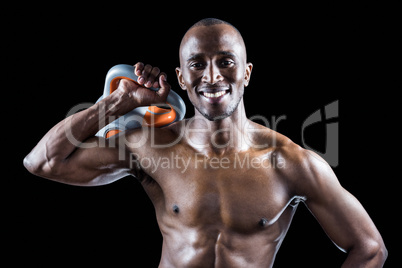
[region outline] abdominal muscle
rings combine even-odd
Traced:
[[[274,222],[268,223],[268,226],[256,226],[256,228],[247,232],[239,232],[231,229],[219,224],[199,227],[200,226],[189,227],[176,222],[168,225],[160,226],[163,236],[163,243],[161,260],[159,268],[182,267],[230,267],[234,268],[239,267],[272,267],[275,256],[286,234],[297,206],[289,206],[281,212],[281,216]]]
[[[280,241],[274,241],[267,243],[260,234],[252,235],[242,235],[216,231],[212,233],[210,232],[191,230],[186,230],[170,237],[164,236],[160,268],[181,267],[271,267],[277,250],[277,246]]]

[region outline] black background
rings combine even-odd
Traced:
[[[27,264],[32,267],[58,267],[68,265],[122,267],[158,267],[162,240],[155,218],[153,207],[137,180],[128,177],[107,186],[88,188],[59,184],[29,174],[22,165],[22,160],[50,128],[64,118],[73,105],[85,102],[94,102],[102,94],[105,75],[113,65],[122,63],[133,64],[139,61],[160,67],[167,75],[172,88],[183,97],[187,105],[187,117],[193,116],[193,110],[184,91],[179,90],[174,69],[179,65],[178,48],[183,34],[193,23],[205,17],[216,17],[232,23],[240,30],[246,43],[249,61],[254,64],[250,85],[246,89],[244,100],[248,116],[259,114],[268,118],[286,116],[276,129],[300,145],[302,124],[309,115],[333,101],[339,100],[339,117],[332,121],[339,123],[339,164],[334,170],[342,185],[360,200],[382,234],[390,254],[386,267],[395,267],[396,237],[401,238],[400,231],[393,227],[398,219],[396,200],[397,180],[401,177],[395,170],[398,166],[389,150],[396,152],[398,145],[395,125],[399,107],[395,103],[397,87],[391,83],[397,73],[392,66],[395,61],[395,33],[391,30],[394,23],[391,7],[363,4],[338,6],[332,5],[259,5],[242,3],[221,5],[199,2],[189,2],[181,7],[151,3],[144,5],[101,4],[96,7],[62,5],[42,7],[35,5],[9,8],[4,17],[3,63],[6,70],[3,81],[3,151],[8,159],[3,165],[2,239],[4,256],[9,258],[14,265]],[[346,256],[335,247],[305,207],[300,205],[273,267],[339,267]],[[305,130],[306,142],[312,147],[324,152],[325,136],[325,124],[317,124]]]

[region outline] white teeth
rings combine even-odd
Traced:
[[[227,92],[225,91],[220,91],[215,93],[211,93],[203,92],[203,94],[204,96],[210,98],[217,98],[225,94]]]

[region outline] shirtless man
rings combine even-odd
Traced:
[[[231,24],[215,19],[207,19],[199,22],[189,29],[183,38],[180,47],[180,68],[176,68],[177,77],[181,88],[187,91],[190,100],[195,108],[195,117],[158,129],[138,129],[124,132],[106,140],[93,136],[112,116],[118,117],[137,107],[164,102],[170,89],[165,75],[158,68],[140,63],[135,64],[135,72],[139,77],[137,83],[121,79],[118,89],[100,102],[63,120],[51,129],[24,160],[25,167],[33,174],[67,184],[92,186],[108,184],[130,174],[139,180],[155,206],[156,216],[163,238],[162,256],[159,267],[272,267],[277,252],[285,236],[299,202],[303,201],[331,239],[339,248],[348,254],[342,267],[382,267],[388,254],[380,234],[361,204],[341,186],[332,170],[325,161],[313,152],[303,149],[281,134],[247,119],[243,99],[244,88],[248,86],[252,70],[252,64],[246,62],[246,49],[241,35]],[[69,138],[70,134],[83,144],[73,144]],[[161,88],[157,92],[149,90],[151,86]]]

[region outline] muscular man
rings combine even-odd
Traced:
[[[175,70],[181,88],[187,91],[189,98],[195,108],[195,117],[158,129],[143,128],[124,132],[106,140],[93,135],[113,117],[118,117],[137,107],[164,102],[170,89],[166,75],[156,67],[137,63],[134,71],[139,77],[137,83],[122,79],[117,90],[97,104],[65,119],[52,128],[25,159],[24,164],[29,171],[36,175],[67,184],[92,186],[107,184],[128,175],[136,177],[141,183],[154,205],[157,219],[163,238],[162,256],[159,267],[272,267],[277,252],[285,236],[299,202],[304,202],[333,242],[348,255],[342,267],[382,267],[387,255],[383,241],[374,224],[360,203],[341,186],[332,170],[325,161],[313,152],[303,149],[281,134],[247,119],[243,99],[244,88],[248,86],[253,66],[247,62],[245,45],[239,32],[231,24],[215,19],[206,19],[197,23],[187,31],[180,45],[180,67]],[[68,135],[72,135],[82,144],[72,143]],[[161,88],[157,92],[149,90],[151,86]]]

